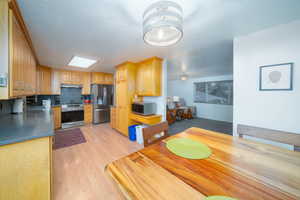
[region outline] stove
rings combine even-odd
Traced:
[[[84,109],[83,104],[65,104],[63,105],[62,106],[62,128],[68,128],[73,127],[80,126],[84,125]]]

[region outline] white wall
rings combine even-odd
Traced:
[[[193,99],[194,83],[195,82],[211,81],[232,80],[232,75],[225,75],[223,76],[217,76],[201,78],[192,78],[185,81],[179,80],[169,80],[168,83],[168,95],[166,96],[178,96],[184,99],[187,105],[190,106],[196,106],[197,108],[197,117],[223,121],[232,122],[233,118],[233,106],[225,105],[210,104],[198,103],[194,103]]]
[[[168,63],[166,59],[164,59],[162,65],[162,83],[161,87],[162,89],[161,94],[162,92],[161,96],[157,97],[144,97],[144,101],[147,102],[155,102],[157,105],[157,110],[156,114],[162,115],[162,118],[164,122],[166,119],[166,111],[167,87],[167,75]]]
[[[234,123],[234,133],[236,136],[236,128],[237,124],[242,124],[296,133],[300,133],[300,119],[299,115],[300,111],[300,39],[300,20],[291,23],[277,26],[267,29],[245,36],[239,37],[234,39]],[[293,91],[259,91],[259,66],[283,63],[294,62],[294,80],[293,78],[294,87]]]

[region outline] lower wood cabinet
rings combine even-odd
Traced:
[[[84,122],[88,124],[88,123],[92,123],[92,117],[93,119],[92,115],[93,117],[92,113],[93,114],[92,104],[85,104],[84,107]]]
[[[51,200],[52,182],[52,137],[41,137],[43,138],[34,139],[22,142],[0,146],[0,174],[1,179],[0,184],[0,200]]]
[[[56,107],[52,107],[53,117],[54,125],[54,129],[60,129],[61,127],[61,106],[54,106]]]
[[[110,112],[110,122],[111,128],[114,128],[115,130],[116,126],[116,108],[115,107],[111,107]]]
[[[119,106],[117,107],[116,108],[116,129],[121,133],[126,136],[128,136],[128,128],[131,124],[130,123],[131,120],[129,118],[129,108],[126,106]]]

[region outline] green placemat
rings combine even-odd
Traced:
[[[224,196],[209,196],[203,199],[204,200],[239,200],[234,198]]]
[[[211,149],[206,145],[200,142],[187,138],[173,138],[175,139],[171,139],[166,142],[166,146],[170,151],[176,155],[186,158],[191,159],[201,159],[208,158],[211,154]]]

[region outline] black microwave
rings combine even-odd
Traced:
[[[140,102],[136,103],[133,103],[132,106],[132,112],[137,114],[144,115],[152,115],[156,114],[156,103],[148,102]]]

